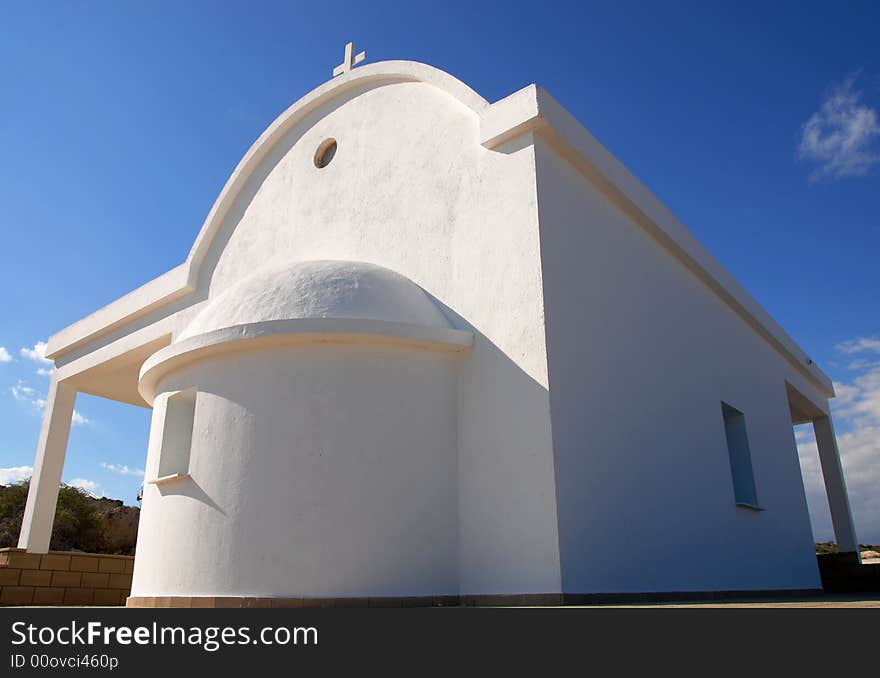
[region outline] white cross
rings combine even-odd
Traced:
[[[333,77],[349,71],[355,66],[365,59],[365,53],[363,50],[355,56],[353,56],[354,48],[354,44],[350,42],[345,45],[345,55],[343,63],[334,68],[333,73]]]

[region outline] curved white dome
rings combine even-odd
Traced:
[[[419,286],[401,274],[379,266],[362,262],[328,260],[285,263],[262,268],[218,295],[195,317],[177,337],[178,341],[219,329],[256,322],[312,318],[345,318],[378,320],[432,327],[449,328],[450,323],[437,306]]]

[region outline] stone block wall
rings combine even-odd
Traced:
[[[112,606],[124,605],[130,592],[134,560],[134,556],[126,556],[54,551],[44,554],[28,553],[23,549],[3,547],[0,551],[0,606],[19,605],[89,605]]]

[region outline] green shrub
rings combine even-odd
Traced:
[[[94,502],[85,491],[62,483],[59,489],[56,511],[50,546],[51,550],[76,550],[88,552],[100,552],[104,541],[100,515],[94,506]],[[29,481],[24,481],[0,488],[0,547],[17,546],[29,488]]]

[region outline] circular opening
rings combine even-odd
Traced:
[[[317,168],[324,168],[331,162],[335,155],[337,147],[336,139],[328,138],[319,145],[315,154],[314,163]]]

